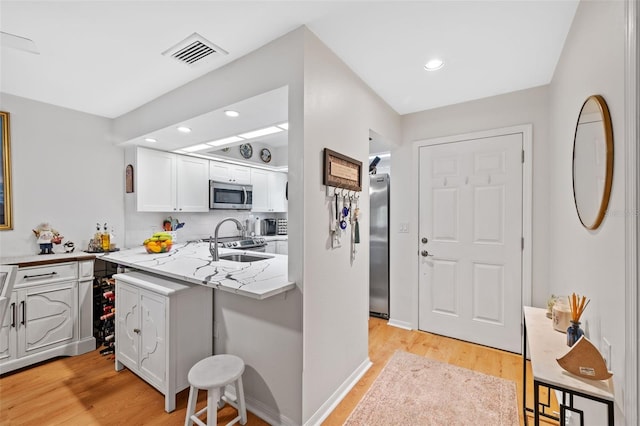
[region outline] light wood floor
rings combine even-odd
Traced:
[[[115,373],[113,356],[101,356],[97,350],[81,356],[60,358],[5,375],[0,380],[0,425],[179,425],[184,423],[188,390],[183,391],[177,396],[176,410],[169,414],[164,411],[164,396],[126,369]],[[341,425],[365,393],[395,350],[399,349],[514,381],[518,389],[518,404],[522,424],[522,358],[518,355],[431,334],[417,331],[410,331],[388,326],[384,320],[372,318],[369,322],[369,354],[373,365],[358,383],[325,421],[326,426]],[[225,424],[235,416],[235,410],[226,406],[218,415],[218,424]],[[264,421],[249,413],[248,426],[268,425]],[[198,409],[205,405],[205,392],[200,392]],[[527,400],[532,401],[531,386],[529,382]]]

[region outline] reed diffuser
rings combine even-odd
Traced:
[[[580,318],[586,307],[590,301],[584,296],[580,297],[574,293],[568,297],[571,314],[571,324],[567,330],[567,345],[571,347],[585,334],[580,327]]]

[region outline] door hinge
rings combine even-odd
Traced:
[[[526,162],[525,161],[525,152],[526,151],[522,150],[522,163]]]
[[[521,240],[521,250],[524,250],[524,237],[522,237]]]

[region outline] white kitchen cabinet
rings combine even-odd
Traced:
[[[95,349],[96,344],[92,334],[92,300],[93,260],[88,260],[35,266],[19,267],[7,315],[0,329],[0,374],[20,368],[58,356],[82,354]]]
[[[278,254],[288,255],[288,241],[283,241],[277,240],[279,241],[275,241],[276,245],[275,252]]]
[[[209,178],[211,180],[241,184],[251,184],[251,175],[250,168],[246,166],[232,164],[211,160],[209,164]]]
[[[135,188],[137,200],[137,210],[149,212],[209,212],[208,196],[209,160],[138,147],[136,155],[137,170],[135,174]]]
[[[170,412],[175,409],[175,394],[189,386],[187,378],[189,369],[198,361],[212,354],[212,289],[204,286],[192,285],[138,272],[114,275],[116,282],[116,350],[115,369],[119,371],[126,367],[165,395],[165,411]]]
[[[251,183],[253,187],[253,197],[252,212],[287,212],[287,207],[286,192],[287,176],[285,173],[253,168],[251,171]]]
[[[265,248],[265,252],[268,253],[276,253],[276,241],[267,241]]]

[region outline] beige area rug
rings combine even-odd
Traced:
[[[483,374],[402,351],[396,351],[344,424],[349,426],[380,425],[475,425],[484,426],[519,425],[519,420],[515,382]]]

